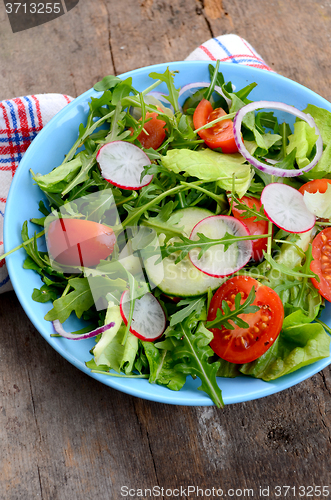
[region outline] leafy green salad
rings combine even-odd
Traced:
[[[44,320],[53,322],[55,336],[66,337],[70,343],[94,336],[95,344],[86,360],[87,367],[93,372],[119,377],[141,378],[177,391],[183,387],[188,376],[201,379],[200,387],[219,408],[223,405],[220,377],[249,376],[271,381],[330,355],[330,330],[319,318],[326,301],[331,301],[331,112],[309,104],[303,112],[285,104],[265,101],[253,102],[248,97],[257,84],[252,83],[238,90],[225,80],[217,65],[209,67],[211,81],[191,83],[178,90],[175,84],[175,72],[150,73],[152,85],[139,93],[132,85],[132,78],[106,77],[93,88],[99,93],[90,99],[86,123],[80,125],[77,139],[61,164],[45,175],[31,171],[32,181],[43,191],[43,200],[39,202],[40,217],[30,221],[41,228],[31,238],[26,220],[22,229],[23,246],[27,255],[23,266],[40,274],[42,287],[33,290],[33,300],[51,304]],[[68,333],[63,324],[72,314],[86,321],[84,329]],[[47,251],[40,251],[38,237],[46,235]],[[286,122],[276,118],[288,112]],[[160,83],[168,89],[165,93],[158,90]]]

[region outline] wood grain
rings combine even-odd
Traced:
[[[10,292],[0,297],[0,371],[2,379],[0,394],[0,500],[67,500],[121,499],[121,487],[148,489],[153,487],[178,488],[193,485],[203,488],[253,488],[257,499],[259,487],[325,485],[331,485],[330,457],[331,451],[331,368],[292,388],[264,399],[230,406],[221,411],[211,407],[184,407],[159,404],[128,396],[104,386],[79,371],[58,355],[37,332],[27,318],[14,294]],[[23,32],[12,34],[4,10],[0,7],[0,99],[28,93],[61,92],[76,96],[89,88],[106,74],[120,73],[146,65],[183,59],[198,45],[211,37],[227,33],[236,33],[247,39],[274,70],[309,87],[326,98],[331,100],[330,79],[331,50],[330,37],[331,4],[327,1],[289,0],[285,1],[213,0],[124,0],[82,0],[68,14],[49,23]],[[277,498],[272,489],[268,498]],[[148,494],[130,498],[149,498]],[[197,498],[186,493],[182,498]]]

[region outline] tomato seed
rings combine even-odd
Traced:
[[[245,348],[247,348],[247,343],[243,337],[240,338],[242,346]]]
[[[321,237],[324,242],[328,241],[327,240],[327,238],[325,234],[321,234]]]
[[[261,315],[261,319],[264,323],[265,322],[269,321],[269,317],[265,315],[263,315],[262,317]]]
[[[260,328],[263,330],[267,328],[267,324],[263,322],[262,324],[261,322]]]

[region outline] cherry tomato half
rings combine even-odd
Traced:
[[[312,245],[312,255],[314,260],[311,263],[310,267],[311,271],[318,275],[320,282],[318,282],[315,278],[311,278],[312,283],[319,291],[322,296],[327,300],[331,302],[331,227],[329,227],[320,232],[314,239]]]
[[[242,217],[241,215],[243,211],[236,208],[236,204],[233,203],[232,213],[234,217],[244,223],[247,227],[251,235],[259,235],[268,233],[268,221],[261,220],[257,220],[253,217],[247,218]],[[263,258],[263,251],[267,251],[267,238],[260,239],[252,240],[253,249],[252,258],[256,261],[261,261]],[[253,208],[255,204],[256,210],[260,210],[261,206],[261,202],[256,199],[245,196],[239,200],[241,203],[246,204],[249,208]]]
[[[275,341],[281,330],[284,317],[284,310],[283,305],[279,297],[275,291],[265,285],[261,285],[258,281],[250,277],[236,276],[226,281],[216,292],[211,301],[207,320],[210,321],[216,319],[217,309],[222,309],[222,301],[226,301],[232,310],[236,294],[241,293],[243,303],[254,286],[256,295],[253,305],[257,305],[260,309],[255,313],[245,314],[239,315],[250,326],[246,329],[234,325],[234,329],[230,330],[223,327],[221,329],[215,328],[209,329],[213,332],[214,337],[210,344],[211,348],[220,358],[233,363],[241,364],[253,361],[259,357],[267,351]]]
[[[329,184],[331,184],[331,179],[316,179],[308,182],[303,185],[299,188],[300,194],[304,194],[305,191],[309,193],[315,193],[319,191],[321,193],[325,193],[327,190]]]
[[[143,131],[142,131],[137,138],[143,147],[147,149],[150,148],[156,149],[161,146],[165,139],[166,135],[165,128],[166,122],[158,118],[158,113],[154,112],[146,112],[146,120],[151,119],[144,124],[144,129],[146,130],[147,134]]]
[[[221,148],[223,153],[227,154],[234,153],[238,151],[234,137],[233,130],[233,124],[231,120],[225,120],[218,123],[212,127],[199,131],[198,134],[204,141],[207,146],[212,149]],[[213,110],[212,106],[208,100],[204,99],[198,104],[193,115],[193,121],[195,129],[197,129],[218,118],[227,114],[222,108],[217,108]]]
[[[60,264],[68,266],[82,266],[87,267],[97,265],[103,259],[107,258],[113,251],[116,241],[116,237],[113,231],[110,227],[92,221],[79,219],[64,219],[60,218],[50,223],[48,230],[46,239],[48,251],[51,257]]]

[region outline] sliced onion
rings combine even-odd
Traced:
[[[73,334],[69,332],[66,332],[62,324],[59,320],[54,320],[53,322],[53,326],[56,332],[63,337],[67,339],[76,340],[80,340],[94,337],[115,326],[115,322],[111,322],[96,329],[90,332],[82,334]]]
[[[170,103],[166,98],[166,94],[165,94],[161,92],[155,91],[151,91],[145,96],[151,96],[155,98],[159,101],[168,105],[170,105]]]
[[[173,116],[174,112],[173,106],[169,104],[171,103],[166,99],[166,94],[161,92],[152,91],[147,94],[144,98],[145,103],[160,107],[164,113],[171,117]],[[131,106],[130,113],[135,119],[139,120],[141,117],[141,108]]]
[[[323,153],[323,143],[321,135],[314,120],[310,115],[303,112],[294,107],[281,102],[267,101],[259,101],[250,103],[239,110],[235,116],[233,123],[233,126],[235,141],[239,151],[247,161],[262,172],[280,177],[295,177],[309,171],[317,164]],[[271,109],[277,109],[293,115],[303,120],[315,129],[316,134],[319,136],[316,143],[316,154],[312,161],[306,166],[300,169],[292,170],[287,170],[276,167],[266,163],[261,162],[252,156],[245,147],[241,134],[241,126],[244,116],[248,113],[262,108]]]
[[[203,82],[195,82],[183,86],[180,91],[179,93],[179,97],[189,90],[196,88],[196,89],[209,87],[211,83]],[[224,98],[229,106],[231,106],[232,102],[224,93],[221,87],[216,85],[215,84],[214,90]]]

